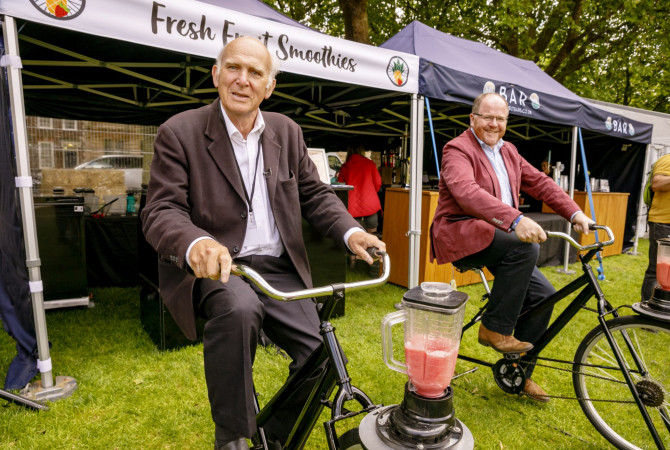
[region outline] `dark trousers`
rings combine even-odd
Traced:
[[[204,361],[205,375],[213,420],[217,425],[250,439],[256,429],[252,368],[261,330],[293,359],[288,370],[295,371],[322,342],[319,332],[319,320],[314,301],[310,299],[286,302],[271,299],[260,292],[256,287],[238,276],[231,276],[227,283],[206,279],[198,279],[194,299],[196,311],[207,319],[203,334]],[[236,263],[248,265],[259,273],[276,289],[287,292],[305,288],[289,259],[255,255],[236,259]],[[278,410],[265,426],[268,437],[284,441],[300,411],[301,404],[297,402],[296,408],[290,411]]]
[[[496,229],[493,242],[486,249],[452,263],[461,270],[485,266],[495,277],[487,309],[482,318],[482,323],[490,330],[506,335],[513,335],[521,341],[535,343],[546,329],[551,318],[552,308],[548,308],[522,322],[517,321],[521,310],[533,306],[556,291],[535,265],[539,255],[539,245],[521,242],[514,232],[508,233]]]
[[[648,222],[649,230],[649,250],[648,254],[649,258],[648,265],[644,277],[641,290],[641,300],[644,301],[649,300],[653,295],[654,289],[657,285],[656,276],[657,254],[658,248],[658,240],[661,239],[670,237],[670,224]]]

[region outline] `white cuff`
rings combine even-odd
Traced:
[[[215,240],[208,236],[204,236],[196,239],[188,246],[185,257],[186,259],[187,264],[191,267],[189,258],[190,252],[193,246],[198,242],[202,240],[208,239],[213,240]]]

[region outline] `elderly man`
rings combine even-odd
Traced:
[[[145,236],[160,256],[159,283],[164,302],[187,337],[196,339],[195,314],[206,318],[203,337],[205,374],[215,431],[215,447],[226,449],[247,448],[246,439],[255,433],[252,367],[261,329],[292,358],[291,371],[296,370],[321,343],[318,318],[313,300],[282,302],[268,298],[238,277],[230,277],[231,265],[239,263],[251,266],[279,290],[288,291],[311,287],[311,277],[301,230],[301,215],[323,234],[332,237],[368,263],[373,261],[366,251],[370,246],[385,250],[385,244],[361,229],[328,185],[323,184],[309,157],[299,125],[281,114],[261,112],[258,106],[273,93],[278,63],[258,39],[241,37],[230,42],[221,52],[211,72],[220,97],[211,105],[176,115],[160,127],[156,138],[147,203],[141,214]],[[297,408],[278,411],[264,427],[269,438],[282,445],[299,412],[300,401]]]
[[[572,222],[575,230],[587,234],[591,221],[552,179],[528,163],[511,143],[503,141],[509,110],[506,100],[496,93],[485,93],[475,99],[470,116],[470,128],[445,145],[442,156],[438,203],[431,229],[432,257],[440,264],[452,262],[459,270],[485,266],[495,277],[488,308],[483,317],[478,336],[479,343],[502,353],[526,353],[546,329],[551,315],[551,309],[517,324],[521,309],[535,304],[556,291],[535,265],[539,254],[539,243],[546,240],[546,232],[535,222],[518,211],[518,201],[520,190],[546,203],[559,214]],[[549,401],[546,392],[530,378],[534,365],[529,365],[525,371],[527,378],[523,391],[529,398],[540,401]]]

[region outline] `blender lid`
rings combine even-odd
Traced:
[[[408,304],[408,306],[422,308],[428,307],[440,309],[443,313],[454,314],[459,310],[469,298],[467,294],[452,289],[450,285],[446,283],[436,282],[425,282],[407,291],[403,297],[403,302]]]

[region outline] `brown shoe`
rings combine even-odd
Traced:
[[[532,349],[533,345],[528,342],[523,342],[518,340],[512,336],[508,336],[489,330],[481,323],[480,324],[478,338],[478,342],[482,345],[491,347],[495,350],[502,353],[521,353],[526,352]]]
[[[546,403],[550,401],[548,395],[542,388],[529,378],[530,379],[526,379],[524,388],[522,394],[533,400]]]

